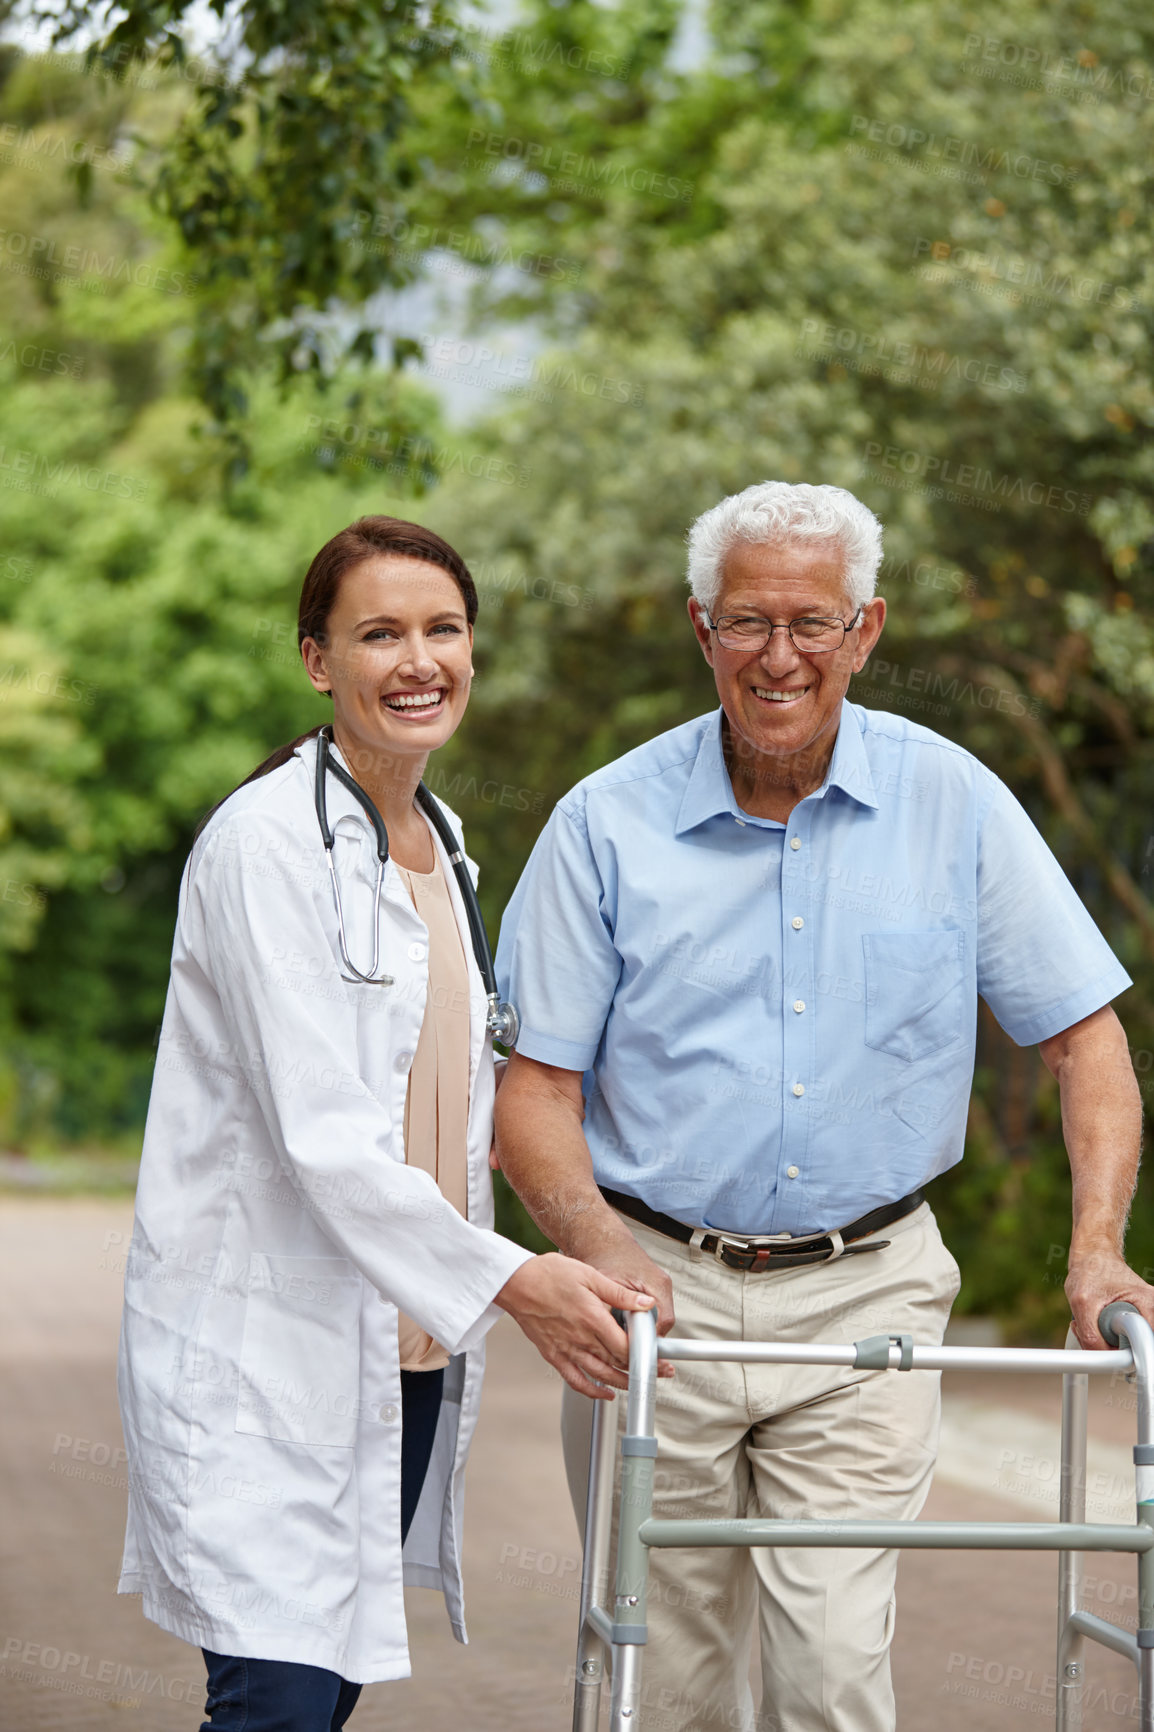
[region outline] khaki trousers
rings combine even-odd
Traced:
[[[812,1549],[684,1548],[650,1552],[649,1641],[643,1656],[641,1732],[893,1732],[896,1714],[889,1667],[897,1551]],[[938,1447],[939,1373],[864,1372],[843,1368],[678,1362],[675,1379],[658,1381],[654,1514],[660,1517],[915,1518],[926,1498]],[[743,1274],[633,1222],[627,1222],[645,1251],[673,1278],[677,1334],[695,1338],[847,1343],[873,1334],[905,1332],[921,1343],[940,1342],[958,1286],[958,1268],[942,1241],[928,1203],[877,1235],[892,1240],[887,1249],[775,1274]],[[566,1388],[562,1423],[567,1473],[578,1519],[583,1529],[592,1403]],[[755,1617],[759,1621],[764,1700],[756,1713],[747,1675]],[[623,1426],[626,1402],[615,1403]]]

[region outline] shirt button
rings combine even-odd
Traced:
[[[790,846],[791,850],[796,851],[801,848],[801,839],[795,836],[790,839]]]
[[[791,924],[794,930],[801,930],[804,925],[803,917],[796,916],[792,919]]]
[[[800,1169],[795,1165],[791,1165],[787,1170],[787,1177],[794,1179],[799,1176]]]
[[[425,945],[418,942],[414,942],[408,946],[408,955],[409,959],[415,962],[423,961],[427,954]]]
[[[805,1086],[799,1082],[794,1084],[792,1090],[795,1097],[800,1097],[804,1095],[805,1091]]]
[[[407,1051],[402,1051],[397,1054],[394,1060],[394,1069],[399,1074],[407,1074],[411,1066],[413,1059],[413,1054]]]
[[[383,1423],[390,1424],[394,1423],[398,1416],[398,1411],[395,1405],[390,1404],[382,1407],[380,1411],[380,1416]]]
[[[793,1007],[794,1012],[799,1014],[803,1012],[806,1008],[804,1000],[799,999],[793,1002]]]

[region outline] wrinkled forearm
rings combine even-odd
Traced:
[[[561,1087],[551,1081],[550,1068],[513,1054],[495,1104],[496,1145],[500,1166],[541,1231],[567,1255],[596,1263],[611,1248],[632,1242],[632,1236],[602,1198],[595,1182],[589,1149],[583,1132],[579,1077],[570,1081],[570,1073],[561,1073]]]
[[[1064,1138],[1070,1163],[1073,1189],[1071,1260],[1087,1255],[1122,1252],[1128,1213],[1135,1186],[1140,1152],[1142,1119],[1141,1099],[1122,1027],[1109,1007],[1041,1045],[1043,1057],[1059,1083]]]

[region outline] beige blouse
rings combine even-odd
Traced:
[[[428,993],[420,1035],[409,1074],[404,1119],[404,1143],[407,1163],[428,1171],[449,1203],[467,1219],[467,1130],[469,1095],[470,1029],[469,984],[464,950],[439,855],[434,851],[434,870],[426,875],[397,866],[429,934]],[[404,1313],[399,1314],[400,1367],[404,1370],[434,1370],[449,1364],[449,1353]]]

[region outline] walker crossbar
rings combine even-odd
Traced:
[[[1080,1350],[1040,1349],[1006,1349],[924,1346],[912,1347],[912,1364],[905,1369],[1106,1373],[1132,1370],[1132,1356],[1129,1350],[1095,1352]],[[671,1360],[781,1364],[861,1366],[860,1350],[865,1343],[836,1346],[768,1343],[696,1341],[670,1336],[659,1343],[660,1358]],[[888,1369],[902,1369],[897,1337],[890,1337]]]
[[[639,1536],[646,1547],[720,1547],[784,1545],[826,1547],[874,1547],[916,1549],[1086,1550],[1143,1553],[1154,1547],[1154,1526],[1123,1526],[1115,1524],[858,1521],[836,1522],[747,1519],[658,1520],[651,1518],[640,1524]]]
[[[847,1345],[693,1341],[671,1337],[658,1342],[654,1312],[632,1313],[628,1319],[630,1369],[625,1428],[617,1452],[614,1403],[599,1400],[594,1407],[573,1723],[574,1732],[595,1732],[605,1661],[612,1654],[611,1732],[634,1732],[639,1719],[642,1650],[647,1638],[648,1553],[652,1547],[795,1546],[1056,1551],[1059,1555],[1058,1681],[1055,1732],[1081,1732],[1082,1642],[1089,1638],[1131,1659],[1139,1672],[1139,1732],[1154,1732],[1154,1333],[1133,1307],[1120,1301],[1104,1308],[1099,1331],[1115,1350],[991,1349],[913,1345],[907,1336],[880,1336]],[[1044,1371],[1063,1375],[1059,1522],[788,1521],[766,1518],[667,1520],[653,1518],[657,1355],[664,1359],[836,1365],[903,1374],[923,1370]],[[1108,1372],[1132,1374],[1137,1386],[1136,1519],[1133,1525],[1085,1522],[1088,1375]],[[1081,1555],[1089,1550],[1135,1554],[1138,1574],[1138,1628],[1135,1635],[1081,1609]],[[614,1471],[620,1453],[621,1479],[612,1616],[607,1605]]]

